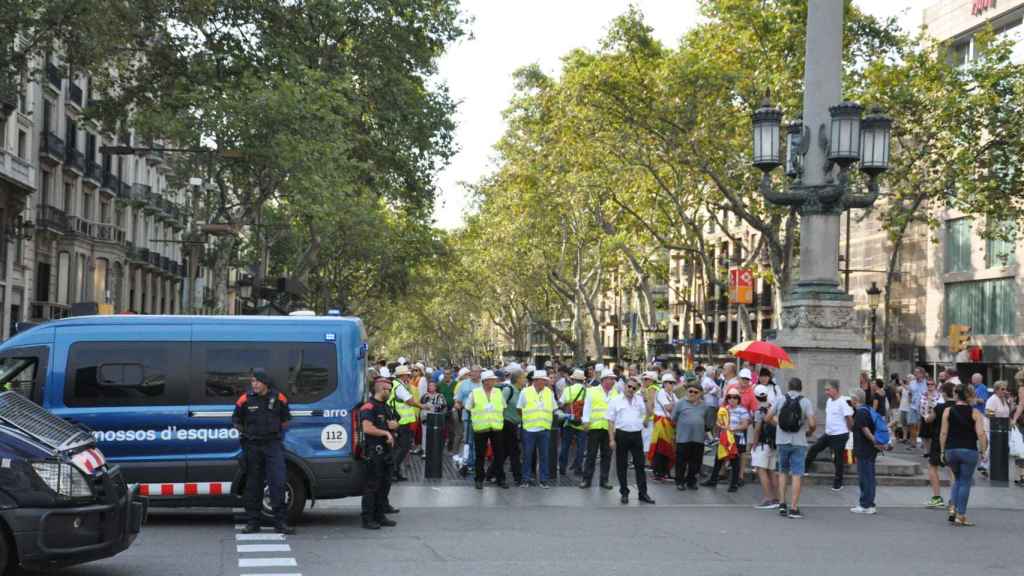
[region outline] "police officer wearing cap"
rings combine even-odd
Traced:
[[[294,529],[286,525],[287,510],[284,497],[286,470],[282,440],[291,417],[286,396],[272,387],[274,383],[264,369],[255,368],[250,377],[251,390],[242,395],[237,401],[232,418],[233,425],[240,433],[246,469],[245,493],[244,498],[247,521],[243,533],[259,532],[264,484],[269,485],[269,494],[276,533],[295,534]]]
[[[373,394],[370,400],[360,408],[359,419],[364,438],[366,470],[364,492],[362,500],[362,526],[367,529],[379,529],[383,526],[391,527],[397,524],[388,518],[384,514],[399,512],[388,503],[388,495],[391,484],[392,452],[395,445],[395,434],[393,430],[397,428],[397,416],[387,404],[391,393],[391,382],[387,377],[379,376],[373,382]]]

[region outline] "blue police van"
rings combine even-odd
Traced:
[[[119,466],[127,482],[148,498],[151,506],[240,506],[245,479],[238,434],[230,423],[235,401],[248,390],[251,370],[262,366],[274,380],[275,387],[287,396],[293,419],[284,440],[288,470],[286,492],[289,522],[297,521],[309,501],[361,495],[364,479],[358,456],[355,413],[365,396],[366,334],[360,319],[335,316],[211,316],[207,317],[118,315],[78,317],[42,324],[0,344],[0,369],[0,388],[19,391],[53,413],[90,430],[106,458]]]

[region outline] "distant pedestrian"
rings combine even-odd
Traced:
[[[943,466],[941,449],[939,439],[933,438],[928,455],[928,474],[932,495],[926,504],[927,508],[940,509],[945,506],[940,489],[940,471]],[[941,385],[941,402],[937,402],[930,412],[924,414],[924,421],[935,430],[941,430],[942,415],[945,409],[954,404],[954,383],[946,382]]]
[[[609,483],[611,460],[611,449],[609,444],[607,412],[610,401],[620,395],[614,388],[616,377],[612,370],[604,370],[600,375],[600,385],[588,387],[585,400],[582,419],[585,428],[588,432],[585,467],[580,485],[582,489],[590,488],[597,461],[598,454],[600,454],[600,487],[610,490],[614,487]]]
[[[966,516],[966,511],[974,472],[980,459],[984,461],[988,443],[984,431],[983,416],[973,408],[975,399],[973,386],[961,383],[955,389],[956,403],[943,412],[940,437],[940,441],[946,464],[952,469],[954,476],[950,497],[950,509],[949,520],[959,526],[975,526]]]
[[[910,428],[910,418],[911,396],[908,378],[900,379],[898,391],[899,397],[899,421],[900,439],[902,443],[907,444],[911,443]]]
[[[919,412],[922,418],[920,425],[919,437],[925,441],[924,445],[926,452],[930,452],[930,448],[931,444],[938,435],[938,429],[941,421],[929,423],[925,417],[929,412],[933,412],[936,405],[943,401],[937,382],[928,380],[924,394],[921,397],[919,408]]]
[[[554,412],[557,407],[553,392],[550,387],[550,378],[545,370],[535,370],[532,375],[532,382],[519,393],[517,406],[522,418],[522,440],[525,459],[520,484],[533,486],[538,484],[543,488],[549,488],[549,449],[551,441],[550,437]],[[534,478],[535,457],[539,462],[538,478]]]
[[[706,427],[707,411],[715,409],[706,405],[701,397],[702,389],[698,383],[689,383],[686,388],[686,398],[675,403],[672,410],[671,417],[675,424],[676,438],[675,482],[678,490],[698,490],[698,478],[703,464],[704,442]]]
[[[753,434],[751,440],[751,462],[758,476],[763,492],[763,498],[756,508],[765,510],[778,508],[780,504],[778,498],[778,489],[775,472],[777,464],[776,445],[776,426],[768,422],[766,418],[770,405],[768,390],[762,383],[755,387],[755,395],[761,405],[754,415]]]
[[[975,395],[975,399],[973,407],[978,411],[983,413],[985,412],[986,404],[990,396],[989,390],[984,381],[983,375],[979,373],[974,373],[971,377],[971,384],[974,390]]]
[[[578,369],[574,369],[569,378],[569,383],[563,390],[559,398],[559,403],[564,416],[563,421],[559,455],[559,473],[564,476],[568,468],[570,449],[575,449],[571,470],[578,476],[582,474],[583,468],[583,458],[586,451],[587,439],[587,432],[584,428],[582,419],[584,403],[587,391],[585,371]]]
[[[833,459],[833,476],[832,491],[840,491],[843,487],[845,468],[844,453],[853,421],[854,411],[846,397],[840,395],[838,382],[832,381],[827,384],[825,391],[828,397],[825,410],[825,431],[808,451],[806,460],[808,464],[814,462],[819,454],[826,448],[831,448]]]
[[[521,427],[522,421],[518,406],[520,395],[520,387],[525,387],[526,376],[518,364],[512,364],[504,369],[496,372],[499,381],[495,388],[503,395],[503,426],[501,430],[501,444],[503,449],[500,455],[496,453],[488,470],[487,477],[488,481],[494,481],[500,485],[506,483],[505,460],[509,460],[513,481],[517,486],[522,485],[523,481],[521,446]],[[531,375],[536,370],[530,370]]]
[[[875,498],[877,484],[876,475],[876,460],[877,454],[886,448],[875,438],[876,426],[871,407],[864,404],[866,396],[863,390],[858,388],[850,391],[849,404],[855,411],[852,430],[860,495],[858,505],[850,509],[852,513],[872,515],[877,512]]]
[[[887,396],[885,392],[885,385],[883,379],[877,378],[871,382],[871,391],[870,402],[868,402],[879,415],[885,418],[888,412],[888,403]]]
[[[642,429],[650,419],[645,402],[637,393],[640,383],[635,379],[631,379],[625,383],[625,393],[610,400],[607,410],[607,431],[609,446],[615,453],[617,478],[619,483],[620,499],[621,504],[627,504],[630,491],[627,476],[627,458],[631,459],[635,472],[636,485],[639,494],[638,499],[641,503],[652,504],[656,503],[648,494],[643,450]]]
[[[706,405],[714,408],[718,408],[720,404],[721,394],[721,387],[716,378],[717,375],[715,367],[709,367],[701,378],[698,372],[700,379],[700,384],[702,388],[703,400]]]
[[[920,426],[922,421],[921,408],[921,400],[927,390],[928,380],[924,368],[919,366],[914,371],[914,378],[909,384],[909,395],[910,405],[907,420],[909,430],[911,446],[923,446],[923,440],[920,436]]]
[[[802,381],[798,378],[794,377],[789,380],[787,393],[772,405],[766,418],[768,422],[776,425],[776,442],[778,453],[778,484],[780,507],[780,515],[798,519],[803,517],[799,504],[808,446],[808,435],[815,431],[816,423],[813,404],[806,398],[802,396]],[[793,489],[788,507],[785,498],[788,478],[792,480]]]
[[[495,386],[498,379],[494,372],[488,370],[482,372],[480,378],[483,386],[472,390],[466,405],[470,413],[475,447],[475,487],[479,490],[483,488],[485,476],[485,465],[488,443],[490,443],[495,460],[501,460],[504,453],[501,431],[504,425],[503,413],[505,408],[503,395]],[[498,483],[503,488],[509,488],[503,477]]]

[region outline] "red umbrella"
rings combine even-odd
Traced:
[[[730,349],[729,353],[740,359],[745,360],[753,364],[770,366],[778,368],[794,368],[795,365],[785,350],[778,346],[769,342],[763,341],[747,341],[739,344]]]

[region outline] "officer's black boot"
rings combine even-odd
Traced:
[[[248,522],[241,532],[244,534],[251,534],[260,532],[260,527],[259,523]]]
[[[383,516],[376,521],[379,526],[386,527],[393,527],[397,526],[397,522],[391,520]]]
[[[292,535],[296,533],[295,529],[283,523],[275,525],[275,532],[281,534]]]
[[[365,529],[377,530],[381,528],[381,524],[374,520],[364,518],[361,526]]]

